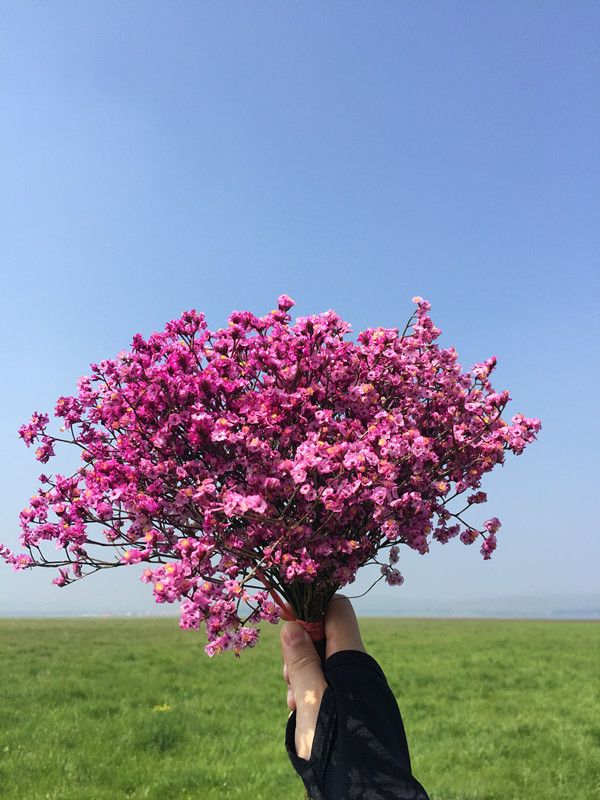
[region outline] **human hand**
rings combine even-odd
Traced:
[[[296,622],[288,622],[283,626],[280,637],[284,663],[283,670],[284,679],[288,685],[287,696],[287,705],[291,712],[296,710],[295,742],[297,755],[302,759],[309,760],[322,696],[328,684],[324,675],[320,658],[312,641],[302,626]],[[336,594],[329,604],[325,618],[326,658],[338,652],[346,650],[355,650],[366,652],[361,637],[355,613],[349,599],[344,596]]]

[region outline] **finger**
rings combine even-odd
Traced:
[[[314,703],[315,690],[326,686],[319,656],[312,641],[304,629],[297,622],[289,622],[283,628],[281,634],[281,641],[284,659],[290,684],[298,706]]]
[[[296,708],[296,705],[294,696],[293,692],[291,688],[288,688],[287,693],[287,704],[288,708],[292,711]]]
[[[288,708],[293,701],[296,709],[295,742],[298,757],[308,760],[310,756],[321,700],[327,685],[321,665],[321,661],[312,641],[304,629],[298,623],[290,622],[285,625],[281,632],[281,645],[290,683],[288,694]]]
[[[357,650],[366,652],[361,636],[356,616],[350,600],[345,596],[336,594],[330,602],[328,606],[325,618],[326,652],[326,658],[343,650]]]

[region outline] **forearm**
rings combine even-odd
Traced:
[[[380,667],[372,657],[362,652],[349,650],[336,653],[327,660],[324,669],[328,685],[321,702],[310,759],[305,761],[297,756],[294,743],[295,714],[291,715],[286,728],[286,748],[293,765],[302,778],[313,800],[341,800],[372,797],[378,800],[428,800],[425,790],[412,775],[408,746],[398,705]]]

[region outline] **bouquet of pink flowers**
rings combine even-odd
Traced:
[[[343,338],[352,328],[333,311],[290,320],[291,298],[280,295],[277,309],[260,318],[248,311],[232,311],[226,328],[209,331],[203,314],[192,309],[147,339],[135,334],[130,350],[90,367],[92,374],[79,379],[77,395],[59,397],[54,414],[63,420],[58,436],[48,433],[49,415],[37,412],[18,432],[28,447],[35,443],[37,460],[46,464],[60,441],[80,449],[81,464],[72,475],[40,475],[40,487],[20,516],[24,553],[18,555],[0,545],[0,555],[17,570],[37,566],[58,568],[58,587],[102,569],[144,562],[142,580],[152,585],[156,603],[181,601],[180,627],[195,628],[206,622],[208,655],[255,645],[259,631],[253,625],[282,617],[302,620],[315,640],[321,638],[323,613],[335,591],[353,581],[360,566],[377,563],[386,582],[399,586],[404,580],[398,568],[400,544],[426,554],[433,540],[444,543],[455,536],[468,546],[480,539],[483,558],[490,559],[501,522],[494,515],[478,531],[462,518],[465,510],[488,499],[479,488],[482,475],[503,461],[506,449],[520,455],[541,428],[540,420],[516,413],[509,424],[500,417],[510,397],[508,391],[494,391],[488,378],[497,361],[494,356],[463,374],[454,348],[441,349],[434,342],[441,332],[429,318],[430,303],[415,296],[417,308],[404,329],[365,329],[354,341]],[[451,500],[472,489],[461,509],[450,511]],[[51,541],[60,554],[51,556],[46,549]]]

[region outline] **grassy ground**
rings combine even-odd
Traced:
[[[267,625],[261,645],[238,660],[230,654],[209,659],[202,653],[202,635],[178,630],[176,619],[89,620],[0,620],[0,797],[4,800],[106,800],[149,798],[159,800],[301,800],[304,794],[283,748],[283,732],[287,716],[276,630]],[[557,622],[478,620],[363,619],[361,625],[368,650],[379,660],[399,701],[407,732],[414,772],[434,800],[589,800],[600,797],[600,703],[597,690],[600,625],[592,622]]]

